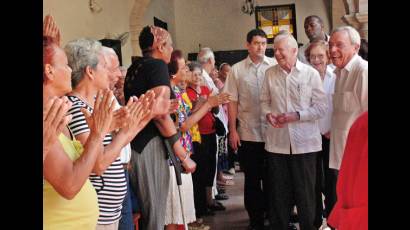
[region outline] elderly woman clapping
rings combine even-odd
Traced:
[[[44,229],[72,229],[79,226],[83,229],[94,229],[97,223],[98,211],[97,195],[95,190],[89,180],[89,176],[95,164],[103,138],[108,132],[113,116],[113,108],[110,104],[113,95],[108,91],[98,91],[98,99],[92,104],[96,108],[90,118],[92,124],[89,128],[89,136],[86,142],[80,144],[73,136],[70,129],[66,125],[70,118],[59,118],[62,123],[58,130],[49,130],[46,121],[48,117],[45,117],[45,124],[44,128],[48,128],[44,132],[50,135],[58,135],[57,140],[49,148],[48,154],[44,159],[43,171],[45,180],[43,192],[44,222]],[[71,69],[67,63],[67,57],[63,50],[55,43],[51,37],[43,37],[43,102],[46,114],[49,107],[48,114],[51,114],[54,106],[54,112],[60,114],[70,108],[71,104],[64,95],[71,91]]]
[[[121,209],[123,200],[127,190],[127,185],[122,164],[119,157],[120,151],[125,145],[129,143],[151,118],[150,109],[155,96],[153,92],[148,92],[145,96],[141,96],[139,100],[135,97],[130,98],[126,106],[122,108],[127,111],[121,114],[129,114],[126,120],[122,119],[117,119],[111,127],[111,131],[120,128],[114,137],[110,132],[105,136],[99,151],[97,159],[92,172],[90,176],[90,180],[97,192],[100,216],[99,214],[97,229],[104,227],[113,228],[118,228],[118,222],[121,217]],[[91,112],[95,109],[93,106],[94,101],[100,99],[95,97],[98,91],[109,88],[109,81],[107,69],[100,42],[90,39],[78,39],[68,43],[65,48],[68,58],[68,63],[72,70],[72,79],[73,91],[68,94],[68,99],[73,103],[72,107],[69,111],[73,118],[69,125],[72,130],[75,137],[82,143],[86,143],[90,134],[89,124],[81,109],[85,109]]]

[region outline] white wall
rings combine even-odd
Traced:
[[[168,28],[172,35],[175,47],[184,51],[185,54],[198,51],[198,44],[211,47],[214,51],[223,50],[229,50],[244,49],[247,32],[255,27],[255,15],[250,16],[242,13],[240,8],[245,0],[151,0],[143,17],[143,25],[152,25],[154,16],[168,23]],[[129,31],[130,12],[135,0],[97,0],[103,9],[100,13],[92,13],[89,9],[89,0],[43,0],[43,15],[51,13],[54,17],[62,33],[62,43],[63,47],[68,41],[81,37],[89,37],[97,39],[103,39],[107,33],[118,34]],[[321,16],[324,20],[326,31],[329,27],[329,19],[326,13],[325,0],[255,0],[259,6],[288,4],[295,3],[296,9],[298,41],[302,43],[308,42],[304,32],[303,25],[304,18],[309,15],[314,14]],[[130,65],[132,52],[130,38],[122,49],[122,55],[123,65]]]
[[[101,0],[97,1],[103,9],[100,13],[92,13],[89,8],[89,1],[81,0],[43,0],[43,16],[50,14],[53,16],[62,34],[62,43],[63,47],[69,41],[82,37],[87,37],[97,39],[103,39],[107,33],[118,34],[129,31],[129,14],[134,0],[116,0],[114,5],[112,0]],[[122,59],[124,65],[130,65],[131,49],[129,40],[126,45],[122,47]]]
[[[199,43],[203,47],[208,46],[215,50],[227,50],[244,49],[246,40],[246,34],[256,26],[254,13],[252,16],[246,15],[241,12],[241,7],[245,0],[208,0],[204,1],[192,0],[175,0],[175,13],[176,33],[175,35],[178,46],[184,53],[197,52],[199,48]],[[304,31],[303,23],[306,16],[313,14],[320,16],[324,21],[326,33],[328,32],[329,24],[329,19],[326,9],[325,0],[256,0],[258,6],[272,5],[295,4],[296,11],[298,42],[305,43],[308,41]]]
[[[178,0],[151,0],[151,1],[144,16],[144,25],[154,25],[154,16],[159,19],[167,23],[168,25],[168,30],[171,34],[173,39],[174,44],[176,45],[175,34],[176,34],[175,17],[174,1],[180,1]]]
[[[56,22],[59,27],[62,34],[62,46],[72,40],[82,37],[87,37],[97,39],[103,39],[107,33],[118,34],[129,31],[129,23],[131,10],[135,0],[98,0],[97,2],[104,9],[99,13],[92,13],[89,8],[89,0],[43,0],[43,16],[50,14],[54,17]],[[151,0],[145,13],[143,21],[143,25],[153,25],[153,18],[154,16],[168,23],[168,28],[172,34],[175,34],[174,0]],[[132,53],[130,38],[122,48],[122,55],[123,65],[130,66]]]

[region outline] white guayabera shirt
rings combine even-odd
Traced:
[[[301,120],[285,124],[283,128],[274,128],[269,123],[265,137],[265,148],[268,152],[286,154],[290,154],[292,148],[292,154],[299,154],[315,152],[322,150],[322,141],[319,129],[318,120],[325,115],[327,108],[326,96],[320,76],[316,69],[297,60],[296,64],[291,70],[289,74],[278,65],[272,67],[267,70],[260,100],[263,115],[270,113],[277,115],[288,112],[299,112]]]

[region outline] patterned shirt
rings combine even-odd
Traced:
[[[178,101],[178,107],[176,112],[178,127],[182,127],[181,126],[186,120],[191,113],[191,109],[189,105],[185,102],[182,95],[187,93],[182,91],[179,87],[176,86],[172,87],[172,88]],[[184,132],[181,132],[180,141],[185,150],[191,152],[191,154],[193,149],[192,144],[192,137],[190,131],[191,130],[188,130]]]

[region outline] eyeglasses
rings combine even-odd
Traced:
[[[319,55],[311,55],[309,56],[310,60],[315,60],[317,57],[319,60],[323,60],[325,57],[325,55],[321,54]]]

